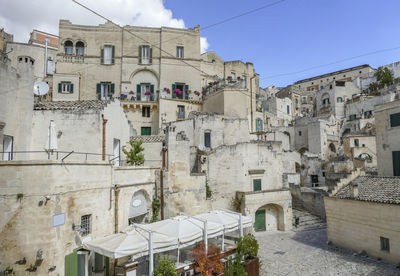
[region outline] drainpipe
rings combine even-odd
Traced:
[[[250,78],[250,101],[251,117],[251,132],[253,132],[253,95],[252,97],[253,92],[253,88],[252,81],[256,76],[257,75],[252,75],[254,76]]]
[[[116,185],[115,184],[114,190],[115,204],[114,208],[115,224],[115,230],[114,228],[115,233],[118,233],[118,210],[119,194],[120,190],[118,186]]]
[[[166,167],[166,156],[167,148],[165,147],[163,147],[162,152],[162,167],[160,171],[160,189],[161,207],[161,218],[163,221],[165,217],[164,214],[164,189],[163,176],[163,172]]]
[[[104,115],[102,115],[103,128],[102,135],[102,159],[104,162],[106,155],[106,124],[108,120],[106,119],[104,119]]]

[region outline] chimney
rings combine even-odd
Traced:
[[[350,183],[350,197],[353,198],[358,198],[358,184]]]

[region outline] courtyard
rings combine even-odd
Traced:
[[[394,265],[372,257],[359,255],[355,252],[327,244],[327,235],[326,228],[320,229],[297,232],[257,232],[256,237],[260,244],[259,254],[262,264],[261,275],[265,276],[274,275],[375,275],[400,275],[400,269]]]

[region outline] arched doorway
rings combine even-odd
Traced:
[[[255,213],[255,231],[274,231],[279,230],[283,231],[284,229],[284,217],[283,208],[280,206],[276,204],[266,204],[258,209]]]
[[[147,216],[149,212],[149,200],[146,191],[142,190],[135,192],[133,196],[132,197],[129,208],[129,213],[128,218],[129,224],[134,223],[139,223],[144,221]]]

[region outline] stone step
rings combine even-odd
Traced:
[[[305,211],[294,209],[293,210],[293,230],[296,231],[304,231],[316,229],[325,228],[326,227],[326,223],[318,217],[309,213]],[[296,218],[298,218],[298,223],[297,228],[295,223],[295,221],[296,223]]]

